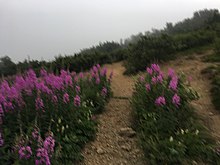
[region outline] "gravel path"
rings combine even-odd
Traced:
[[[143,159],[143,154],[142,150],[138,147],[137,137],[135,136],[135,132],[131,129],[132,119],[132,110],[130,106],[129,99],[132,95],[132,91],[134,83],[134,81],[131,77],[123,76],[124,68],[121,63],[115,63],[111,65],[106,65],[109,71],[113,71],[112,89],[114,94],[114,96],[109,102],[106,107],[106,110],[102,114],[97,117],[99,122],[97,136],[95,141],[87,145],[85,149],[83,154],[85,158],[84,163],[86,165],[144,165],[146,164]]]

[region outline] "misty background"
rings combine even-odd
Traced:
[[[60,54],[65,55],[73,54],[79,52],[81,49],[90,47],[106,41],[119,41],[139,32],[144,32],[153,28],[159,29],[164,27],[167,22],[173,22],[174,23],[188,17],[192,17],[194,11],[206,8],[220,8],[220,0],[187,0],[183,1],[171,0],[0,0],[0,57],[7,55],[15,62],[22,61],[27,58],[41,60],[53,60],[55,55],[56,56]]]

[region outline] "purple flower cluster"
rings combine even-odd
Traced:
[[[101,93],[102,96],[105,97],[107,96],[107,92],[108,92],[106,87],[103,87]]]
[[[169,84],[169,88],[175,91],[177,90],[178,82],[178,77],[174,75],[171,79]]]
[[[74,105],[77,107],[79,107],[81,103],[81,100],[79,95],[76,95],[74,98]]]
[[[44,148],[38,148],[37,151],[37,156],[36,154],[37,158],[35,161],[35,165],[43,165],[41,164],[50,165],[51,164],[50,159],[50,158],[46,149]]]
[[[146,83],[145,86],[146,90],[149,91],[151,90],[151,87],[149,83]]]
[[[163,106],[170,103],[174,105],[178,108],[180,105],[181,100],[180,95],[179,97],[177,93],[178,91],[178,78],[175,72],[172,68],[169,68],[168,71],[168,79],[167,77],[168,85],[168,89],[171,89],[170,92],[175,93],[173,96],[171,101],[169,101],[170,99],[164,97],[166,96],[160,96],[157,98],[156,98],[155,102],[154,102],[156,106]],[[166,80],[164,81],[164,76],[164,75],[160,69],[159,65],[155,64],[153,64],[149,67],[146,67],[147,76],[146,80],[149,81],[145,83],[145,88],[147,92],[149,92],[153,89],[155,84],[167,85]],[[144,81],[144,78],[140,78],[143,79]],[[155,87],[156,89],[157,87],[157,86]]]
[[[155,104],[158,106],[162,106],[167,104],[166,103],[165,97],[161,96],[159,97],[155,100]]]
[[[66,105],[69,101],[69,94],[68,93],[64,93],[63,97],[63,101]]]
[[[41,146],[41,147],[37,149],[36,156],[35,165],[37,165],[44,164],[49,165],[51,164],[50,159],[51,158],[53,153],[54,153],[55,141],[53,137],[52,136],[48,136],[43,142],[43,146]]]
[[[4,145],[4,140],[2,136],[2,133],[0,131],[0,147]]]
[[[24,146],[20,147],[20,148],[18,152],[19,154],[19,158],[22,159],[29,159],[31,157],[32,153],[31,147],[29,146]]]
[[[147,67],[146,70],[149,76],[151,76],[151,82],[152,84],[163,83],[163,76],[164,78],[162,71],[161,72],[160,68],[158,64],[152,64],[151,67]]]
[[[54,153],[55,141],[52,136],[49,136],[44,140],[43,145],[44,147],[51,156],[52,156],[53,151]]]
[[[95,84],[98,84],[96,85],[100,84],[101,80],[102,77],[106,77],[107,73],[107,69],[105,66],[102,70],[99,64],[98,64],[94,66],[90,69],[90,74],[91,76],[89,80],[92,81],[94,80]],[[112,72],[109,78],[109,80],[111,80],[112,74],[113,74]]]
[[[79,94],[81,89],[80,86],[76,85],[75,89],[77,94]]]
[[[37,110],[38,110],[42,109],[43,111],[44,105],[43,100],[41,98],[37,97],[35,101],[35,106]]]
[[[2,127],[3,122],[5,118],[4,118],[8,113],[16,115],[19,114],[13,112],[21,112],[22,115],[19,115],[19,120],[23,120],[24,116],[22,113],[31,108],[35,107],[36,113],[36,121],[40,117],[45,115],[41,115],[41,111],[47,115],[46,110],[52,110],[56,111],[60,109],[59,108],[58,103],[64,103],[70,106],[70,105],[74,104],[75,107],[81,107],[81,95],[82,91],[80,87],[80,83],[86,81],[91,77],[90,85],[97,85],[99,84],[103,86],[103,80],[106,80],[107,70],[106,68],[101,69],[100,65],[95,65],[91,70],[91,74],[88,75],[83,73],[77,74],[75,72],[69,73],[68,71],[62,70],[60,71],[60,75],[48,72],[44,69],[40,69],[40,77],[37,77],[35,72],[31,69],[24,74],[17,75],[9,81],[3,80],[0,84],[0,147],[2,147],[6,141],[3,133]],[[27,142],[14,146],[12,146],[21,159],[30,159],[31,157],[36,158],[35,163],[36,165],[41,164],[51,165],[50,160],[54,152],[55,142],[52,136],[47,136],[44,142],[40,134],[40,130],[36,127],[31,134],[33,136],[23,140]],[[105,97],[108,92],[106,87],[103,87],[99,92]],[[36,150],[36,145],[32,146],[36,141],[38,147]],[[21,126],[21,132],[26,133]],[[49,109],[51,105],[55,107],[53,109]],[[112,77],[113,73],[111,73],[109,79],[113,78]],[[29,102],[24,102],[27,100],[32,100]],[[25,146],[28,144],[29,146]]]
[[[177,94],[174,94],[173,98],[172,96],[172,102],[177,108],[180,104],[180,96],[177,95]]]

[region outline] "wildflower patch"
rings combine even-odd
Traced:
[[[190,105],[191,100],[198,99],[198,95],[189,85],[190,83],[185,80],[183,75],[178,76],[173,69],[169,68],[167,75],[163,73],[158,64],[152,64],[151,66],[146,68],[146,76],[142,76],[136,83],[131,102],[135,115],[135,125],[142,146],[149,164],[189,164],[196,160],[197,163],[220,164],[220,159],[218,150],[214,140],[210,136],[207,131],[198,121],[193,109]]]

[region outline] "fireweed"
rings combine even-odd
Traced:
[[[134,92],[131,101],[135,114],[136,123],[134,124],[137,130],[141,145],[150,164],[189,164],[193,161],[204,162],[210,164],[220,164],[219,151],[213,139],[208,134],[208,133],[198,121],[193,109],[190,105],[190,101],[198,99],[198,95],[189,85],[188,80],[185,80],[183,75],[178,76],[173,69],[169,68],[168,71],[167,76],[161,71],[159,65],[153,63],[151,66],[146,68],[146,76],[141,76],[136,83]]]
[[[42,68],[40,72],[40,78],[36,74],[31,68],[24,74],[16,75],[14,79],[9,82],[5,80],[0,83],[0,164],[12,164],[15,162],[22,164],[64,164],[73,163],[81,159],[80,151],[86,142],[95,137],[96,125],[94,118],[94,114],[104,108],[104,105],[110,96],[110,84],[112,77],[112,73],[107,78],[107,69],[96,65],[90,69],[90,73],[80,73],[70,72],[65,70],[61,70],[59,75],[48,72]],[[81,106],[81,102],[92,103],[85,106]]]

